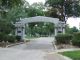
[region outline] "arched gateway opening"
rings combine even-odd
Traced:
[[[20,20],[20,21],[15,23],[15,27],[16,27],[15,31],[15,35],[20,36],[21,36],[22,41],[25,37],[25,28],[26,24],[36,22],[49,22],[54,24],[55,26],[55,31],[54,29],[55,33],[54,31],[55,37],[59,32],[64,34],[65,32],[65,22],[58,21],[60,20],[58,18],[54,18],[42,16],[37,16],[35,17],[25,18]]]

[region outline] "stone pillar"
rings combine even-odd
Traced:
[[[16,27],[15,32],[16,37],[17,35],[17,31],[18,27]]]
[[[25,24],[22,28],[22,40],[24,40],[25,36]]]
[[[55,36],[56,36],[58,32],[56,26],[55,29]]]
[[[65,28],[63,28],[63,34],[65,34]]]
[[[29,28],[28,23],[24,25],[27,27],[25,27],[26,31],[25,30],[26,34],[28,33],[27,29]]]

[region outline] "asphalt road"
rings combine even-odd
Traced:
[[[9,48],[0,48],[0,60],[45,60],[45,58],[43,58],[47,55],[46,54],[52,51],[54,51],[54,49],[52,45],[52,41],[54,41],[54,38],[52,37],[40,37],[42,38],[37,38],[28,43],[23,44],[19,45]]]

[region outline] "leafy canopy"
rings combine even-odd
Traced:
[[[45,3],[47,7],[49,7],[48,14],[49,14],[49,16],[54,17],[54,14],[57,15],[58,18],[63,21],[65,21],[65,17],[71,17],[71,16],[76,16],[77,17],[80,16],[80,10],[79,9],[80,9],[80,4],[79,4],[80,0],[46,0],[46,3]],[[52,13],[50,11],[52,11]],[[58,11],[56,12],[56,11]],[[49,13],[50,12],[50,13]]]

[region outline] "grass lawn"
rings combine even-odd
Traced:
[[[62,55],[72,58],[74,60],[80,60],[80,51],[68,51],[70,52],[65,52],[61,53]]]

